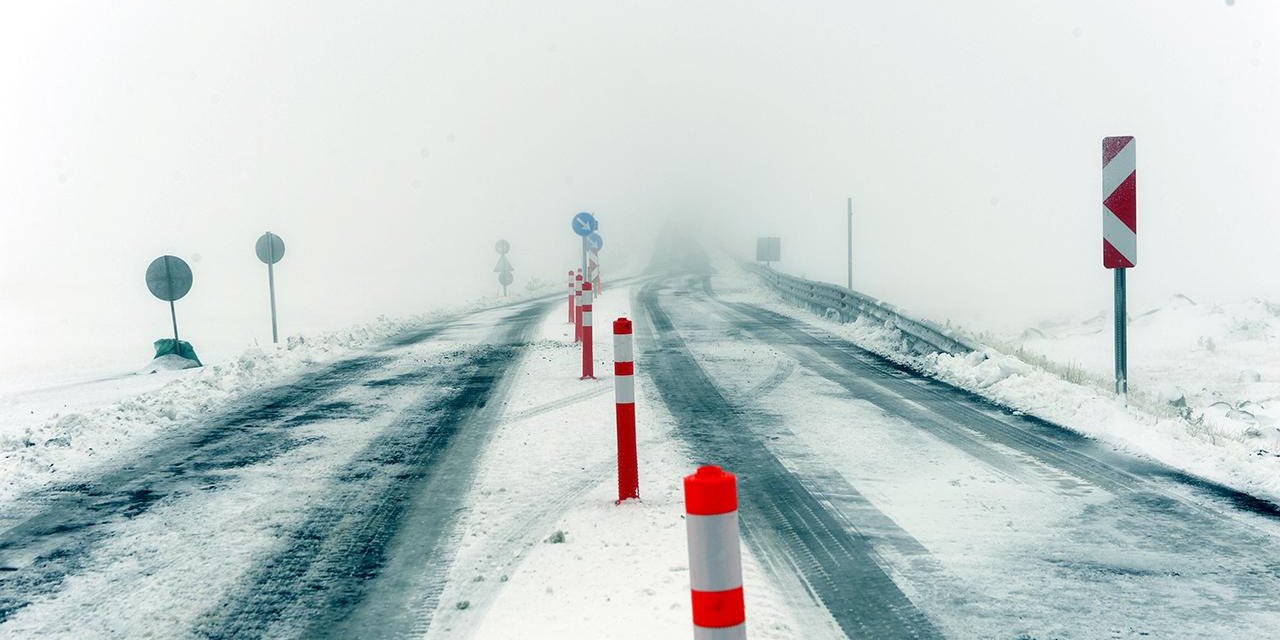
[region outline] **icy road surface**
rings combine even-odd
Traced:
[[[753,638],[1259,638],[1280,629],[1280,519],[1271,505],[1131,456],[894,365],[803,320],[771,311],[738,294],[749,282],[695,269],[612,290],[597,301],[598,381],[580,381],[561,302],[531,301],[440,320],[357,356],[344,358],[237,401],[233,407],[156,442],[130,463],[20,498],[0,514],[0,637],[131,637],[664,638],[690,635],[680,478],[700,462],[720,463],[739,475],[748,623]],[[642,502],[612,505],[612,404],[608,321],[622,314],[636,319]]]

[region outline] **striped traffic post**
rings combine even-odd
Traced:
[[[575,288],[575,310],[574,314],[575,334],[575,341],[580,342],[582,338],[582,314],[581,301],[583,280],[583,276],[580,269],[579,269],[575,276],[574,286]]]
[[[1115,330],[1115,391],[1122,398],[1127,397],[1127,338],[1126,269],[1136,267],[1136,140],[1131,136],[1112,136],[1103,139],[1103,249],[1104,267],[1114,271]]]
[[[632,322],[625,318],[618,318],[613,322],[615,364],[614,371],[615,387],[618,472],[618,504],[629,498],[639,498],[637,453]]]
[[[592,286],[590,282],[584,282],[582,286],[581,301],[579,308],[579,314],[581,326],[582,358],[582,373],[581,380],[594,379],[593,350],[592,307]]]
[[[746,640],[745,614],[738,523],[736,477],[717,466],[702,466],[695,473],[684,478],[687,532],[694,632],[694,640]]]
[[[568,273],[568,323],[572,324],[575,323],[575,310],[576,306],[575,295],[575,284],[574,271],[570,270]]]

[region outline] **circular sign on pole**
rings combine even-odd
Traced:
[[[146,283],[151,293],[159,299],[172,302],[182,298],[190,291],[192,284],[192,271],[185,261],[172,255],[164,255],[154,260],[146,270]]]
[[[596,231],[598,227],[598,223],[592,214],[585,212],[580,212],[572,219],[572,226],[574,233],[580,236],[585,237]]]
[[[498,280],[500,284],[504,287],[511,285],[514,279],[513,275],[511,271],[504,271],[500,272]]]
[[[507,254],[510,250],[510,243],[505,240],[499,240],[495,245],[495,251],[501,255]]]
[[[602,248],[603,244],[602,236],[598,233],[594,232],[585,237],[588,247],[597,252]]]
[[[270,232],[267,232],[257,240],[255,247],[256,254],[259,260],[267,264],[273,264],[279,262],[283,256],[285,251],[285,246],[282,239],[278,236]]]

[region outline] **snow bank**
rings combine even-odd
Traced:
[[[368,349],[397,334],[455,314],[470,313],[497,306],[498,301],[490,297],[462,307],[411,317],[394,319],[381,316],[372,322],[314,336],[291,336],[281,345],[248,348],[235,358],[200,368],[174,371],[150,365],[141,372],[78,382],[79,372],[67,373],[69,382],[13,392],[0,397],[0,504],[9,503],[21,494],[68,479],[103,464],[123,459],[138,447],[174,429],[183,428],[222,409],[245,394],[287,381],[315,366]],[[536,292],[523,296],[502,299],[502,304],[535,297]]]
[[[904,347],[903,335],[891,327],[862,318],[845,325],[808,314],[782,300],[729,261],[717,263],[726,289],[738,298],[818,326],[892,360],[1005,405],[1059,424],[1127,451],[1280,504],[1280,339],[1280,307],[1257,299],[1234,305],[1204,306],[1178,295],[1167,306],[1136,316],[1130,328],[1131,393],[1129,407],[1118,401],[1110,389],[1110,320],[1101,315],[1079,325],[1060,323],[1023,332],[1019,349],[989,347],[967,355],[934,354],[919,356]],[[1093,360],[1076,360],[1077,354],[1090,354]],[[983,341],[1000,343],[987,333]]]

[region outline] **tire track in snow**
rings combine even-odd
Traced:
[[[306,443],[288,433],[308,413],[315,419],[345,408],[324,402],[354,378],[369,373],[388,359],[380,356],[365,355],[336,362],[299,380],[261,392],[227,412],[206,421],[208,426],[190,435],[170,440],[137,460],[80,483],[52,488],[28,498],[34,513],[0,534],[0,565],[9,569],[0,575],[0,623],[41,595],[55,591],[67,576],[83,569],[86,557],[103,538],[109,525],[143,514],[159,501],[217,486],[225,472],[267,460]]]
[[[546,312],[547,303],[522,308],[503,320],[482,346],[462,354],[453,372],[456,385],[442,396],[432,394],[406,412],[347,466],[344,484],[334,487],[333,498],[317,509],[305,524],[291,533],[283,549],[263,563],[242,590],[214,609],[210,620],[196,631],[207,638],[308,637],[400,637],[421,633],[429,627],[452,557],[450,537],[474,473],[475,464],[502,412],[500,400],[507,392],[509,370],[522,354],[532,326]]]
[[[774,557],[778,549],[849,637],[902,638],[933,638],[941,635],[881,568],[870,542],[854,532],[769,451],[756,433],[773,420],[760,410],[729,401],[701,368],[658,303],[654,285],[648,285],[641,289],[635,306],[643,320],[636,335],[645,342],[651,361],[644,370],[679,423],[677,431],[691,446],[694,458],[721,464],[740,476],[741,521],[745,538],[775,567],[781,563]]]
[[[715,300],[713,296],[699,308],[719,306],[718,314],[735,326],[798,361],[808,370],[845,389],[848,393],[986,463],[1001,455],[1009,462],[993,469],[1007,474],[1010,463],[1023,470],[1012,477],[1047,488],[1045,495],[1078,496],[1081,486],[1099,489],[1111,498],[1085,508],[1055,535],[1066,541],[1012,560],[995,575],[1014,575],[1020,571],[1044,572],[1053,576],[1040,583],[1068,593],[1087,593],[1100,580],[1116,581],[1113,586],[1092,595],[1119,606],[1124,622],[1135,633],[1172,633],[1198,636],[1218,624],[1223,637],[1254,637],[1273,615],[1272,597],[1280,583],[1274,562],[1265,561],[1279,550],[1276,506],[1143,458],[1128,455],[1063,427],[1004,408],[978,395],[912,371],[805,322],[752,305]],[[1085,622],[1069,600],[1062,603],[1008,611],[1012,624],[1034,624],[1043,629],[1079,628]],[[1212,594],[1185,601],[1171,596],[1188,592]]]

